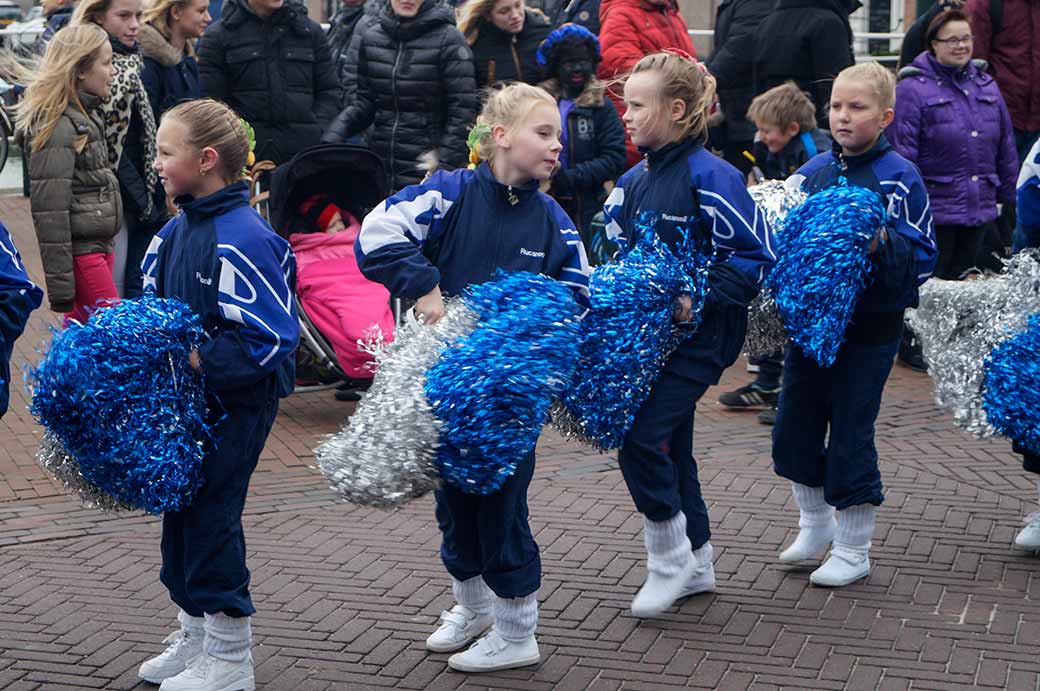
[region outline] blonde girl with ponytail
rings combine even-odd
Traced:
[[[697,401],[740,353],[746,329],[747,308],[775,260],[769,226],[746,191],[742,173],[704,148],[716,82],[696,60],[678,52],[662,52],[642,57],[624,81],[625,123],[628,133],[645,158],[621,176],[605,204],[608,236],[634,242],[639,232],[654,232],[675,251],[681,251],[682,238],[689,233],[701,252],[716,255],[709,276],[710,287],[699,328],[670,355],[663,371],[635,419],[619,453],[620,466],[638,512],[643,513],[648,575],[630,606],[635,617],[657,617],[680,598],[714,590],[715,580],[707,509],[701,493],[693,451],[694,414]],[[692,318],[690,297],[682,297],[676,304],[675,320],[682,323]],[[644,214],[653,219],[650,228],[637,224]]]
[[[16,110],[17,129],[25,134],[29,150],[30,204],[45,273],[48,298],[52,310],[66,315],[66,319],[85,322],[91,311],[118,298],[112,277],[113,239],[118,231],[122,210],[117,181],[110,165],[99,106],[108,95],[113,75],[112,52],[106,33],[94,25],[66,28],[53,37]]]

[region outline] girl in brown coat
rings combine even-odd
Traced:
[[[29,85],[17,112],[18,129],[26,133],[30,148],[31,209],[41,253],[51,309],[77,321],[84,322],[92,309],[118,298],[112,276],[113,240],[118,230],[122,211],[117,181],[110,164],[102,124],[95,110],[109,92],[112,76],[112,50],[104,30],[92,25],[68,26],[51,41],[35,78]]]

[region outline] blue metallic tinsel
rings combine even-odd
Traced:
[[[826,368],[833,364],[858,301],[870,281],[873,263],[868,254],[869,246],[885,222],[886,214],[882,199],[872,191],[857,186],[838,186],[825,189],[809,196],[803,204],[786,217],[783,233],[776,236],[779,258],[767,280],[767,285],[772,291],[788,336],[807,355]]]
[[[619,448],[671,352],[699,327],[701,310],[708,291],[708,270],[713,260],[711,253],[698,246],[694,232],[687,233],[683,243],[673,251],[653,230],[654,218],[645,213],[636,226],[636,243],[630,248],[623,247],[619,260],[596,268],[591,275],[591,310],[582,323],[582,354],[580,367],[571,388],[553,413],[553,423],[561,432],[602,450]],[[689,295],[692,302],[692,320],[679,326],[673,320],[674,301],[682,295]]]
[[[517,463],[534,449],[551,403],[569,384],[579,358],[579,325],[573,292],[560,282],[533,273],[498,273],[493,281],[468,288],[461,301],[478,315],[474,331],[449,346],[427,372],[425,391],[429,403],[441,425],[440,443],[435,461],[442,480],[472,494],[487,494],[498,490],[515,471]]]
[[[155,514],[187,508],[201,484],[201,463],[209,429],[203,376],[189,365],[189,352],[207,339],[198,317],[182,301],[144,296],[96,312],[84,326],[74,323],[56,334],[43,362],[32,372],[33,396],[31,411],[66,455],[63,464],[75,463],[85,482],[114,500],[106,505],[136,508]]]
[[[1040,454],[1040,314],[1035,314],[1029,318],[1027,329],[994,347],[985,361],[983,404],[988,420],[1001,434],[1019,443],[1033,453]]]

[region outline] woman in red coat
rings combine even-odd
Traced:
[[[694,49],[686,23],[679,11],[674,0],[602,0],[600,8],[600,38],[602,59],[598,69],[598,78],[607,82],[627,74],[644,55],[671,49],[683,51],[694,56]],[[626,134],[626,146],[628,167],[634,165],[640,160],[641,155]],[[616,86],[607,90],[620,115],[624,115],[625,109],[621,94],[621,89]]]

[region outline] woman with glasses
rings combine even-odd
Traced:
[[[984,71],[985,65],[971,61],[973,42],[971,24],[960,10],[946,10],[935,17],[926,31],[926,50],[899,73],[894,121],[887,134],[895,150],[918,165],[929,192],[939,254],[934,276],[956,281],[978,264],[981,244],[986,232],[998,217],[997,204],[1014,204],[1018,162],[1010,115],[994,79]]]

